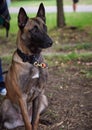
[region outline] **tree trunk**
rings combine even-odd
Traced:
[[[66,25],[65,22],[64,12],[63,7],[63,0],[56,0],[57,4],[57,27],[62,27]]]

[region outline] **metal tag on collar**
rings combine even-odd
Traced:
[[[36,60],[34,63],[34,66],[38,66],[38,62]]]
[[[47,64],[45,63],[39,63],[36,61],[35,63],[34,61],[34,66],[43,68],[47,68]]]

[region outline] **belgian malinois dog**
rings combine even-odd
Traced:
[[[26,130],[37,130],[39,121],[40,114],[44,111],[48,104],[46,96],[44,94],[44,89],[46,84],[47,78],[47,65],[44,61],[41,54],[42,49],[44,49],[52,46],[52,39],[48,36],[47,32],[47,28],[45,22],[46,22],[44,5],[41,3],[38,10],[36,17],[33,18],[29,18],[26,13],[24,9],[21,7],[19,11],[18,18],[18,22],[19,30],[17,38],[17,48],[13,55],[12,62],[9,70],[6,76],[6,78],[5,82],[7,90],[7,94],[6,98],[3,103],[1,108],[2,118],[5,127],[9,129],[12,129],[24,125]]]

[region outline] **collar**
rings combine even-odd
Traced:
[[[43,68],[47,68],[47,64],[42,62],[40,64],[39,59],[40,55],[38,54],[33,55],[29,55],[24,53],[19,49],[17,47],[17,53],[21,58],[23,62],[27,62],[31,64],[32,64],[37,67],[37,66]]]

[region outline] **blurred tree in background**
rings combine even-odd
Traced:
[[[65,22],[64,12],[63,5],[63,0],[56,0],[57,4],[57,27],[64,27],[66,25]]]

